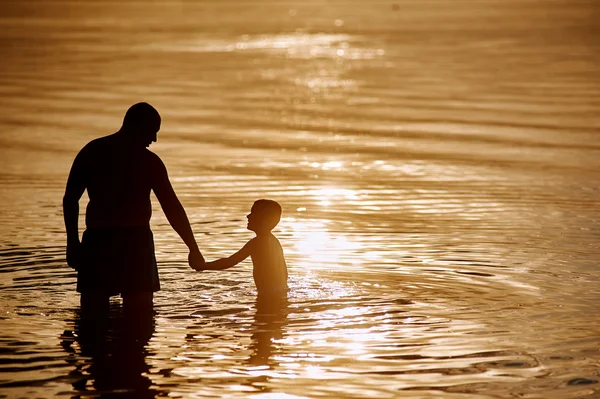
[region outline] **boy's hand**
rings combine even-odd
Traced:
[[[204,258],[198,249],[192,249],[194,250],[190,250],[190,252],[188,256],[188,260],[189,266],[193,269],[197,271],[202,271],[202,267],[203,267],[205,263],[205,259]]]

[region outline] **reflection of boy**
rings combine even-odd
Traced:
[[[250,256],[253,263],[253,276],[259,295],[269,295],[283,293],[288,291],[287,280],[288,275],[286,263],[281,245],[277,238],[270,232],[280,221],[282,210],[280,205],[272,200],[262,199],[256,201],[253,205],[250,212],[247,216],[248,221],[247,229],[256,232],[256,237],[247,242],[244,247],[229,257],[206,263],[196,270],[220,270],[229,268],[234,266]]]

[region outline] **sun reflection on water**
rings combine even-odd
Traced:
[[[343,263],[347,264],[350,258],[350,264],[355,265],[361,264],[360,257],[351,255],[360,253],[361,246],[360,243],[353,240],[350,237],[340,233],[333,234],[328,228],[328,222],[319,220],[298,220],[294,218],[285,218],[284,223],[290,226],[290,230],[292,233],[292,242],[294,242],[294,251],[298,258],[296,264],[304,268],[314,269],[315,268],[326,268]]]
[[[324,170],[337,169],[343,169],[343,162],[337,161],[329,161],[327,162],[322,162],[324,163],[317,162],[313,162],[309,165],[314,168],[319,168]]]
[[[302,59],[311,58],[371,59],[385,55],[385,49],[351,45],[364,41],[362,37],[345,34],[309,33],[300,31],[295,32],[275,34],[264,34],[254,35],[244,34],[240,36],[216,38],[212,37],[200,37],[178,42],[162,43],[153,43],[140,48],[173,52],[229,52],[260,51],[279,52],[290,58],[298,58]]]

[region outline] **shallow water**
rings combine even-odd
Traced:
[[[488,0],[475,2],[329,2],[304,1],[193,2],[3,2],[0,77],[0,341],[0,397],[130,397],[535,398],[591,398],[600,396],[599,250],[600,224],[600,90],[598,8],[593,1]],[[155,298],[156,316],[149,332],[124,326],[117,297],[106,337],[90,338],[80,326],[74,272],[65,265],[61,199],[68,170],[77,151],[91,139],[117,130],[126,107],[142,99],[156,106],[164,118],[158,142],[151,147],[167,164],[174,186],[187,211],[201,248],[208,260],[232,253],[253,235],[245,229],[245,216],[255,198],[274,198],[282,204],[285,215],[275,232],[282,242],[289,266],[291,291],[288,302],[265,310],[257,303],[249,262],[226,272],[194,273],[186,264],[186,250],[154,201],[153,222],[162,288]]]

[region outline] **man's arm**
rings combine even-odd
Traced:
[[[160,159],[157,158],[156,176],[154,176],[154,181],[153,190],[170,224],[188,247],[190,252],[188,259],[190,266],[195,269],[199,268],[205,262],[196,242],[187,215],[174,190],[168,177],[166,168]]]
[[[86,188],[84,177],[83,154],[80,152],[77,156],[71,168],[66,187],[65,194],[63,198],[63,213],[67,236],[67,262],[70,267],[77,269],[77,265],[78,251],[80,243],[78,227],[79,211],[79,200]]]
[[[221,270],[233,267],[244,260],[252,254],[253,249],[255,245],[255,239],[252,239],[241,249],[229,257],[216,260],[217,261],[206,262],[202,268],[204,270]]]

